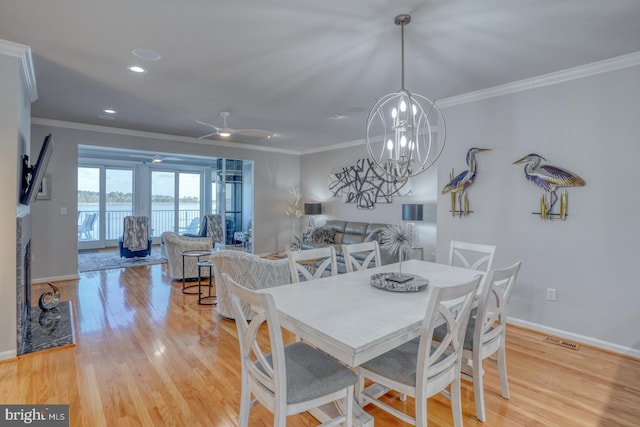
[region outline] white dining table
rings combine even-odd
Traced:
[[[396,292],[380,289],[370,285],[371,274],[386,272],[396,272],[400,269],[397,263],[370,269],[260,290],[273,296],[282,326],[303,340],[312,344],[346,364],[355,367],[419,336],[427,305],[433,288],[450,286],[469,281],[482,272],[474,270],[417,260],[410,260],[402,262],[402,272],[422,276],[430,282],[425,290],[414,292]],[[354,411],[354,421],[356,425],[373,426],[373,418],[357,407]]]

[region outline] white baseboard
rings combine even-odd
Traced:
[[[577,342],[599,348],[616,353],[640,359],[640,350],[623,346],[594,338],[557,329],[524,320],[508,317],[507,322],[511,324],[543,333],[567,339],[570,339]]]
[[[17,350],[13,349],[15,350],[9,350],[1,352],[0,353],[0,361],[3,361],[13,359],[17,357]]]
[[[38,278],[32,279],[32,284],[37,284],[51,282],[57,282],[73,280],[77,280],[80,278],[78,273],[74,275],[60,276],[59,276],[43,278]]]

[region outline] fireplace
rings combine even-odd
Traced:
[[[17,219],[16,271],[16,281],[17,285],[16,298],[17,350],[18,355],[24,354],[28,333],[28,327],[31,311],[31,215],[27,212],[18,215]]]

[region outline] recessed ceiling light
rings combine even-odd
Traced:
[[[103,110],[104,113],[111,114],[115,114],[118,112],[114,109],[110,108],[107,108]]]
[[[137,48],[132,51],[132,52],[135,56],[143,59],[150,60],[159,60],[162,56],[157,52],[151,49],[141,48]]]
[[[336,119],[342,119],[346,117],[346,115],[338,113],[332,113],[330,116],[331,118]]]
[[[129,66],[128,69],[133,72],[138,73],[145,73],[147,70],[145,68],[138,66]]]

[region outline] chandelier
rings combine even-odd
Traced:
[[[370,111],[367,120],[366,144],[369,157],[378,168],[391,177],[398,180],[404,180],[422,173],[434,165],[444,148],[446,140],[446,125],[443,114],[433,101],[419,94],[413,94],[404,87],[404,26],[411,22],[411,15],[402,14],[395,17],[394,22],[401,27],[401,89],[394,93],[387,94],[377,101]],[[436,125],[440,143],[434,134]]]

